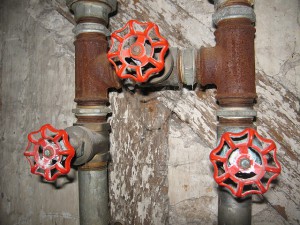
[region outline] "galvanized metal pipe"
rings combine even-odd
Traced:
[[[246,225],[251,225],[252,200],[251,196],[244,199],[234,198],[231,193],[227,191],[220,188],[218,195],[218,225],[235,225],[239,224]]]
[[[68,0],[66,5],[73,11],[77,25],[73,31],[76,37],[75,43],[75,100],[77,107],[73,111],[77,119],[75,125],[84,127],[99,134],[91,134],[86,130],[80,130],[73,127],[73,135],[76,140],[76,136],[84,136],[83,141],[76,151],[78,157],[76,163],[81,165],[78,172],[79,178],[79,203],[80,225],[107,225],[109,222],[108,197],[107,167],[109,144],[109,133],[110,127],[106,120],[107,115],[110,111],[107,106],[108,98],[108,89],[113,88],[119,89],[120,85],[117,79],[112,74],[112,70],[106,56],[108,45],[106,37],[109,33],[107,27],[110,13],[116,10],[117,0],[94,0],[90,1],[82,0]],[[82,153],[82,149],[87,150]]]
[[[94,171],[88,170],[78,170],[79,182],[79,200],[80,222],[81,225],[107,225],[109,222],[108,199],[108,189],[107,172],[107,168],[99,171],[95,170]]]
[[[251,225],[252,203],[252,197],[241,198],[237,198],[232,195],[228,190],[223,188],[219,185],[218,192],[218,225],[234,225],[238,224],[247,225]],[[229,109],[221,109],[216,112],[221,122],[218,124],[217,131],[217,139],[219,140],[224,132],[233,132],[237,133],[242,131],[246,128],[253,127],[253,119],[256,115],[256,112],[252,109],[233,108]],[[236,122],[239,121],[239,124]]]

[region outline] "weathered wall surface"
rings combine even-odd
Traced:
[[[58,128],[62,128],[72,125],[73,121],[72,109],[74,96],[74,62],[72,25],[55,11],[52,4],[42,1],[29,0],[25,1],[13,0],[5,0],[1,3],[1,10],[0,14],[1,20],[0,62],[1,84],[1,115],[0,188],[0,224],[4,225],[73,224],[78,224],[78,195],[76,182],[65,184],[68,179],[60,179],[56,186],[42,182],[36,175],[30,175],[30,168],[23,154],[27,144],[27,134],[46,123],[51,123]]]
[[[29,167],[22,154],[26,144],[26,134],[45,123],[51,123],[59,128],[70,126],[74,120],[72,113],[74,93],[74,56],[72,26],[61,14],[60,5],[65,1],[9,0],[1,0],[0,5],[0,82],[1,145],[0,158],[1,171],[0,182],[0,224],[78,224],[78,204],[76,172],[72,173],[68,179],[60,179],[55,186],[42,182],[35,176],[29,175]],[[182,89],[178,91],[165,90],[154,93],[112,93],[110,97],[113,114],[111,121],[113,131],[111,135],[110,194],[112,220],[128,224],[215,224],[217,219],[217,193],[208,156],[216,141],[215,90],[209,90],[205,92]],[[258,113],[257,126],[262,135],[273,139],[277,142],[280,161],[283,167],[282,173],[276,185],[263,197],[257,197],[253,206],[253,224],[300,224],[299,166],[300,132],[299,106],[300,88],[300,53],[299,0],[266,0],[256,1],[255,10],[257,17],[256,51],[257,85],[258,97],[256,107]],[[214,8],[207,0],[193,0],[189,1],[175,0],[119,0],[118,14],[111,19],[111,30],[122,27],[129,19],[150,20],[158,24],[162,33],[169,41],[171,45],[181,48],[187,47],[214,46],[214,39],[211,18]]]

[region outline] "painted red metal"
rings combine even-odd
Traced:
[[[263,194],[268,190],[272,180],[273,180],[281,173],[281,167],[276,157],[277,148],[273,140],[262,138],[257,132],[257,131],[251,128],[248,128],[239,133],[233,133],[227,132],[222,135],[218,147],[211,152],[210,159],[214,167],[214,180],[220,185],[229,189],[234,196],[239,197],[244,197],[251,194]]]
[[[37,131],[31,132],[28,136],[28,145],[24,153],[24,155],[30,163],[31,169],[31,173],[42,176],[48,181],[52,181],[56,180],[58,176],[65,175],[70,171],[70,167],[71,161],[75,154],[75,150],[71,145],[68,140],[68,133],[64,130],[57,130],[49,124],[45,124]]]
[[[155,75],[164,69],[165,60],[164,59],[169,45],[167,40],[160,35],[158,26],[151,22],[142,23],[135,20],[130,20],[124,27],[112,33],[111,38],[111,47],[107,55],[110,62],[114,65],[117,75],[122,79],[128,78],[141,83],[147,81],[150,77]]]

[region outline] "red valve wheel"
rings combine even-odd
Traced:
[[[39,175],[44,177],[47,181],[52,181],[56,180],[58,176],[67,174],[70,170],[71,161],[75,154],[75,150],[71,145],[68,140],[68,133],[64,130],[57,130],[50,125],[51,124],[46,124],[40,128],[40,130],[32,132],[28,135],[28,145],[23,155],[28,159],[31,167],[31,173]]]
[[[125,79],[129,78],[140,83],[145,82],[152,76],[154,76],[164,69],[164,59],[169,45],[166,39],[160,35],[158,26],[151,22],[142,23],[135,20],[130,20],[124,27],[116,31],[111,34],[111,47],[107,55],[108,59],[114,66],[117,74],[121,79]]]
[[[269,188],[271,181],[275,179],[281,172],[281,167],[276,157],[277,148],[273,140],[262,138],[255,129],[248,128],[239,133],[232,133],[228,132],[223,134],[220,140],[219,146],[210,153],[210,159],[214,168],[214,179],[219,185],[228,188],[235,197],[244,197],[251,194],[264,194]]]

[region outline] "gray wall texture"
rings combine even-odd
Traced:
[[[36,176],[30,174],[29,166],[23,154],[27,144],[27,134],[46,123],[50,123],[59,128],[70,127],[75,120],[71,111],[74,106],[74,51],[72,30],[73,26],[63,0],[0,0],[0,113],[1,117],[0,144],[0,225],[39,224],[75,225],[79,223],[77,179],[76,170],[52,184],[46,183]],[[217,224],[217,186],[212,179],[212,169],[208,159],[209,153],[216,143],[216,116],[215,89],[205,91],[183,89],[178,91],[165,90],[149,94],[122,92],[109,94],[113,116],[109,119],[112,126],[111,141],[111,149],[112,161],[109,167],[110,208],[112,221],[119,221],[123,224]],[[282,166],[282,173],[276,185],[264,196],[255,196],[253,207],[253,225],[261,225],[300,224],[300,179],[299,175],[300,135],[299,103],[300,89],[300,0],[257,0],[254,8],[257,16],[255,45],[256,49],[256,66],[258,99],[255,107],[258,112],[257,124],[258,130],[263,136],[274,139],[278,147],[279,160]],[[211,18],[214,8],[208,0],[119,0],[118,12],[111,20],[111,31],[120,28],[130,19],[155,22],[159,25],[161,33],[168,39],[171,46],[182,48],[188,47],[215,46]]]

